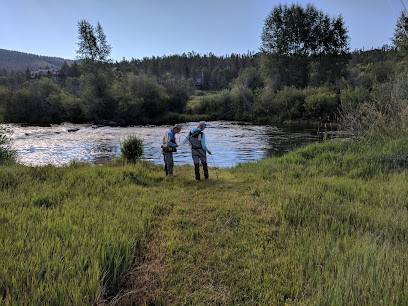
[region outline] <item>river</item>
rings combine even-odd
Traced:
[[[163,164],[160,147],[164,133],[172,126],[166,125],[154,126],[113,127],[66,123],[49,127],[41,127],[14,125],[7,125],[12,131],[12,148],[17,151],[18,161],[26,165],[39,166],[51,164],[57,166],[63,166],[74,160],[80,162],[88,162],[96,165],[108,162],[121,155],[120,148],[121,144],[128,135],[136,135],[144,140],[144,159],[159,164]],[[264,125],[257,125],[226,121],[214,121],[209,123],[205,132],[208,146],[214,156],[209,158],[209,165],[223,168],[232,167],[239,163],[253,161],[272,156],[279,156],[295,148],[319,141],[316,129],[292,128]],[[188,144],[179,147],[175,157],[175,165],[193,164]],[[175,136],[179,144],[192,128],[196,127],[197,122],[185,123],[181,132]]]

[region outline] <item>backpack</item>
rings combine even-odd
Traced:
[[[201,141],[203,133],[201,130],[198,130],[193,133],[192,134],[190,130],[189,137],[189,139],[191,146],[192,149],[200,149],[202,148]]]
[[[169,145],[170,141],[170,137],[168,132],[166,132],[163,138],[163,142],[161,146],[163,152],[176,152],[176,148],[173,148],[173,147]]]

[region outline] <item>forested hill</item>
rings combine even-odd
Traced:
[[[75,61],[54,57],[43,56],[32,54],[15,51],[0,49],[0,69],[5,69],[8,71],[26,71],[27,67],[31,70],[37,70],[41,68],[45,68],[47,66],[50,68],[58,67],[60,68],[63,64],[65,60],[69,66]]]

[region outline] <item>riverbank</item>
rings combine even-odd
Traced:
[[[230,169],[210,169],[210,181],[195,182],[192,166],[176,167],[174,179],[164,178],[161,167],[150,164],[124,165],[116,162],[99,167],[75,163],[65,167],[48,167],[2,166],[0,173],[0,208],[1,236],[0,304],[78,304],[139,302],[166,304],[197,303],[246,304],[280,304],[284,303],[321,304],[406,304],[408,300],[408,277],[406,272],[408,248],[408,175],[407,164],[408,138],[378,143],[327,142],[308,146],[280,157],[239,165]]]

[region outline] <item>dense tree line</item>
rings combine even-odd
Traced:
[[[230,82],[240,74],[245,68],[252,67],[259,67],[259,61],[260,55],[255,53],[248,52],[247,54],[233,54],[222,56],[216,56],[211,53],[202,55],[192,51],[187,54],[158,57],[144,58],[140,60],[133,59],[130,61],[123,60],[122,62],[116,64],[122,72],[131,72],[135,74],[145,74],[159,78],[167,74],[173,75],[187,79],[191,78],[195,81],[197,76],[203,77],[200,86],[201,89],[213,89],[226,88]]]
[[[188,116],[199,115],[212,119],[245,120],[256,122],[265,122],[294,120],[335,121],[340,109],[352,109],[368,101],[383,109],[390,100],[396,79],[402,80],[406,69],[404,49],[407,39],[401,30],[396,30],[394,41],[395,46],[384,46],[378,49],[348,51],[347,32],[341,17],[331,18],[309,4],[305,9],[298,5],[286,6],[277,5],[266,18],[262,38],[261,52],[220,56],[191,52],[187,54],[126,60],[112,62],[109,57],[110,47],[99,23],[95,27],[82,19],[78,24],[80,41],[78,52],[81,63],[63,64],[58,78],[47,77],[33,80],[24,72],[0,70],[0,118],[8,122],[36,123],[83,122],[122,124],[164,123],[180,120],[189,120]],[[408,24],[403,14],[397,24]]]

